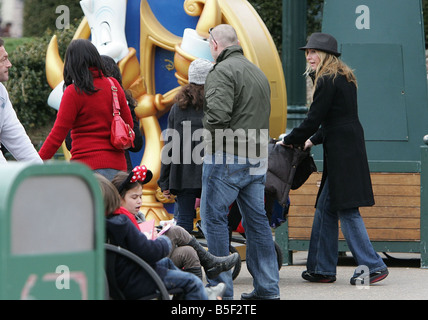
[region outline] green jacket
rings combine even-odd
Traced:
[[[206,129],[204,139],[208,145],[207,151],[213,153],[220,150],[224,152],[249,158],[266,158],[269,137],[270,97],[270,88],[268,79],[262,71],[245,57],[240,46],[234,45],[224,49],[218,57],[217,62],[207,77],[205,85],[205,99],[203,124]]]

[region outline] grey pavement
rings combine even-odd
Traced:
[[[337,278],[336,282],[328,284],[318,283],[311,283],[302,279],[301,274],[305,269],[307,251],[293,253],[293,265],[286,266],[282,266],[280,270],[280,286],[281,300],[428,300],[428,269],[420,269],[420,254],[390,253],[391,259],[380,253],[388,267],[389,271],[388,277],[384,280],[370,286],[356,286],[350,285],[349,281],[356,267],[353,259],[350,253],[346,253],[346,256],[339,259],[337,270]],[[247,269],[245,261],[242,261],[242,267],[240,273],[234,281],[234,299],[239,300],[242,292],[251,292],[253,288],[252,283],[252,278]]]

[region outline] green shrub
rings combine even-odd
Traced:
[[[9,38],[3,38],[5,44],[4,45],[6,49],[9,53],[14,51],[17,47],[26,43],[33,41],[33,38],[23,37],[17,38],[11,37]]]
[[[75,19],[79,19],[83,16],[83,12],[80,6],[80,1],[76,0],[25,0],[24,8],[23,33],[25,37],[38,37],[44,35],[46,30],[55,28],[57,19],[60,15],[56,11],[57,7],[61,5],[69,7],[70,21],[74,21]]]
[[[47,105],[47,101],[50,90],[46,80],[44,59],[45,59],[47,45],[46,41],[37,40],[21,45],[10,54],[10,59],[13,65],[7,85],[11,101],[21,122],[27,129],[38,125],[42,126],[56,115],[54,110]]]
[[[42,37],[33,38],[29,41],[17,46],[15,50],[9,51],[6,44],[12,66],[10,70],[9,80],[5,84],[9,93],[10,99],[19,119],[27,131],[33,128],[41,127],[49,123],[52,123],[56,115],[56,110],[48,106],[47,102],[49,94],[52,90],[47,82],[45,67],[46,54],[48,45],[53,35],[56,34],[58,38],[59,49],[61,57],[63,57],[66,49],[74,34],[80,21],[75,20],[71,28],[60,31],[54,32],[47,30]]]

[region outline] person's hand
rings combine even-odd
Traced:
[[[308,149],[309,148],[313,147],[313,144],[311,140],[309,139],[307,139],[304,146],[304,150]]]
[[[164,189],[163,194],[168,200],[169,198],[170,200],[171,196],[170,190],[165,190]]]
[[[281,145],[285,147],[292,148],[293,148],[293,145],[288,145],[284,144],[283,140],[281,140],[275,143],[278,145]]]

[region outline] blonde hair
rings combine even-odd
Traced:
[[[318,81],[318,80],[324,76],[333,76],[333,80],[339,75],[344,75],[348,82],[353,82],[357,88],[358,86],[357,81],[352,69],[336,56],[332,54],[318,50],[314,50],[320,59],[320,62],[315,71],[315,76],[313,92],[315,91]],[[308,75],[314,71],[310,68],[309,64],[305,72],[305,75]],[[306,50],[306,55],[308,54]]]

